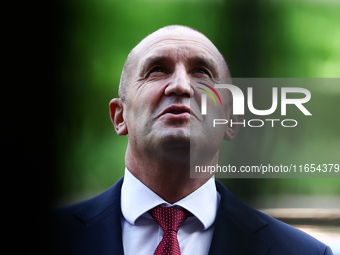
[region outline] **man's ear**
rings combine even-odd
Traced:
[[[127,135],[128,133],[127,125],[126,124],[123,113],[124,113],[125,103],[122,98],[115,98],[111,100],[109,105],[110,111],[110,117],[117,134],[120,136],[123,135]]]
[[[230,141],[235,138],[243,122],[243,115],[233,115],[231,112],[230,114],[229,123],[226,125],[227,127],[225,131],[224,138],[224,140]],[[238,123],[236,124],[232,124],[234,125],[230,126],[231,119],[232,121],[232,123]]]

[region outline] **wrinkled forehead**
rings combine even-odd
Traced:
[[[202,34],[193,30],[180,28],[181,29],[162,29],[157,31],[143,39],[137,46],[133,49],[135,58],[135,63],[140,65],[144,61],[151,55],[160,56],[165,55],[169,55],[177,53],[177,57],[182,56],[183,58],[188,57],[198,57],[205,58],[208,60],[214,60],[216,64],[223,65],[224,61],[223,57],[213,43],[206,37]]]

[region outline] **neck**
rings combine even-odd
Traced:
[[[190,178],[190,159],[180,161],[172,159],[142,154],[143,155],[135,155],[128,147],[126,155],[126,166],[133,175],[154,192],[168,203],[173,204],[187,196],[208,181],[211,175],[207,176],[207,178]],[[217,157],[215,157],[211,163],[216,165]]]

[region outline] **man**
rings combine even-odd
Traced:
[[[219,116],[236,121],[240,121],[240,116],[232,115],[230,98],[225,90],[221,95],[226,104],[209,115],[203,116],[200,111],[201,92],[192,84],[192,79],[230,79],[230,72],[223,57],[209,39],[194,29],[182,26],[169,26],[160,29],[145,38],[130,52],[123,69],[119,91],[119,97],[110,101],[110,117],[118,135],[128,135],[128,143],[125,160],[126,166],[124,179],[120,180],[108,190],[94,198],[60,209],[57,214],[60,237],[56,240],[60,254],[171,254],[194,255],[213,254],[300,254],[333,254],[328,247],[311,237],[298,230],[248,207],[235,198],[223,185],[209,176],[202,178],[190,178],[190,160],[197,160],[203,165],[216,165],[218,161],[218,153],[222,140],[231,140],[236,136],[238,128],[222,125],[211,133],[207,119]]]

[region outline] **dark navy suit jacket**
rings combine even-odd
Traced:
[[[216,187],[221,196],[220,204],[215,223],[215,228],[211,245],[209,255],[241,255],[245,254],[268,255],[331,255],[332,251],[327,246],[315,239],[299,230],[248,207],[240,201],[226,188],[220,182],[216,181]],[[58,229],[55,241],[57,254],[88,255],[123,255],[122,233],[121,222],[120,196],[123,179],[120,179],[116,184],[101,194],[88,200],[66,207],[57,210],[55,216],[55,220]]]

